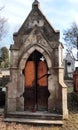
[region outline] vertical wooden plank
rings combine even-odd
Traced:
[[[25,68],[25,87],[32,87],[34,83],[35,79],[35,66],[33,61],[28,61]]]
[[[38,66],[38,85],[40,86],[44,86],[42,87],[47,86],[48,86],[47,83],[47,66],[45,62],[41,61],[39,61]]]
[[[35,103],[35,99],[34,90],[35,85],[34,87],[35,75],[35,66],[34,61],[28,61],[25,68],[25,83],[24,96],[24,110],[28,110],[29,111],[30,110],[31,112]]]
[[[48,87],[47,74],[47,66],[46,62],[40,61],[39,60],[38,67],[38,74],[37,72],[38,77],[37,84],[38,84],[37,89],[37,102],[38,110],[40,111],[44,111],[48,109]]]

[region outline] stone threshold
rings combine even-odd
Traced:
[[[63,121],[61,120],[48,120],[34,119],[25,119],[19,118],[21,119],[17,118],[4,118],[3,121],[8,122],[12,123],[10,122],[18,123],[23,123],[27,124],[25,123],[30,124],[49,124],[52,125],[50,124],[58,125],[62,125],[63,123]]]
[[[47,111],[38,111],[34,112],[26,111],[17,111],[13,112],[8,112],[8,114],[15,115],[40,115],[53,116],[58,116],[62,117],[62,114],[57,113],[59,114],[55,113],[51,113]]]
[[[62,114],[61,116],[61,114],[57,114],[46,112],[48,111],[40,112],[39,111],[35,112],[24,111],[22,112],[17,111],[15,112],[9,112],[4,119],[5,122],[10,122],[25,123],[30,123],[37,124],[35,123],[40,124],[61,124],[59,125],[63,124]]]

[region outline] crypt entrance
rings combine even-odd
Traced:
[[[36,51],[34,51],[29,57],[25,65],[24,74],[24,91],[23,95],[24,99],[24,108],[25,112],[27,109],[27,111],[29,110],[34,112],[37,111],[47,111],[48,109],[48,98],[50,94],[48,90],[48,69],[46,61],[44,57],[40,52]]]

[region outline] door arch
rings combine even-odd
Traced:
[[[48,99],[49,95],[48,86],[48,69],[46,61],[44,57],[40,52],[36,51],[34,51],[29,57],[26,63],[24,71],[25,79],[24,77],[25,81],[24,94],[23,93],[24,99],[24,110],[39,111],[49,110],[48,109]]]

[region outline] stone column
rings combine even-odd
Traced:
[[[7,84],[7,93],[6,96],[7,94],[6,100],[7,112],[11,112],[16,111],[16,106],[17,92],[17,68],[11,68],[12,70],[11,71],[12,77],[11,81]]]
[[[17,89],[18,93],[17,102],[17,111],[24,111],[24,100],[23,96],[24,88],[24,76],[21,69],[19,69],[18,74],[18,80]]]
[[[59,83],[61,87],[62,91],[62,109],[63,115],[63,119],[67,119],[68,118],[68,114],[67,101],[67,87],[64,82],[63,77],[64,68],[62,67],[60,68],[59,69]]]

